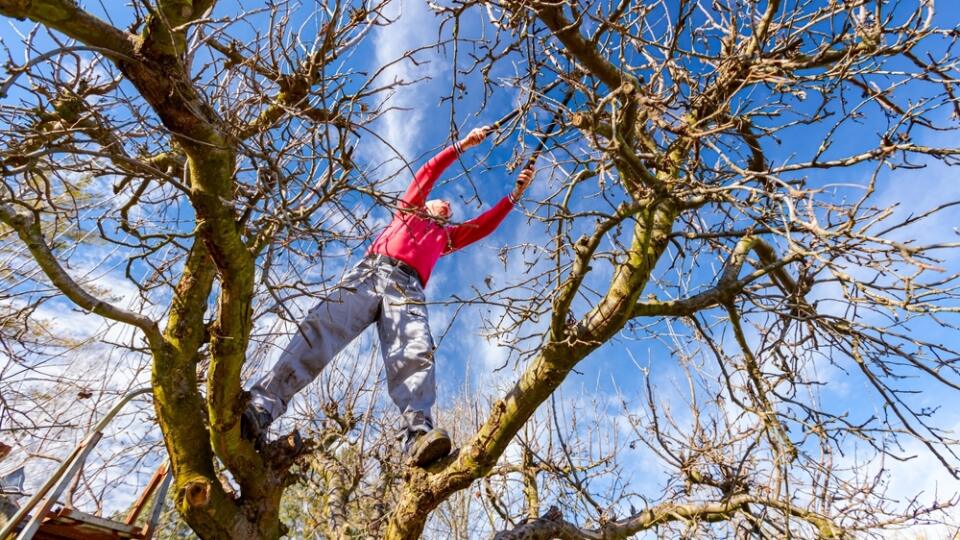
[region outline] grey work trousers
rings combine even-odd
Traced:
[[[423,288],[418,277],[379,258],[367,257],[348,273],[332,293],[312,308],[270,372],[258,381],[250,390],[251,402],[264,408],[275,419],[282,415],[292,397],[314,379],[335,355],[372,323],[376,322],[387,379],[388,393],[405,418],[408,428],[432,427],[431,408],[435,400],[434,343],[430,332]]]

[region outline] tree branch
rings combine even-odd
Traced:
[[[158,56],[177,57],[186,51],[186,29],[192,21],[197,20],[213,7],[215,0],[157,0],[157,6],[148,18],[147,24],[141,36],[141,49],[152,55]]]
[[[543,22],[564,45],[570,53],[590,71],[595,74],[610,88],[616,88],[627,82],[636,83],[635,78],[623,72],[598,53],[596,49],[579,31],[579,23],[567,20],[562,11],[563,3],[556,2],[533,2],[532,8]]]
[[[751,503],[770,507],[805,521],[817,529],[820,538],[829,539],[849,538],[847,534],[829,518],[813,511],[805,510],[780,501],[763,499],[746,493],[741,493],[719,501],[686,504],[664,503],[642,511],[622,520],[610,521],[594,529],[582,528],[563,519],[562,514],[555,506],[540,518],[525,523],[509,531],[503,531],[496,534],[493,540],[552,540],[556,538],[563,540],[622,540],[648,529],[676,521],[691,521],[712,522],[728,520]]]
[[[104,54],[116,60],[134,56],[133,36],[88,13],[71,0],[0,0],[0,14],[21,19],[28,18],[61,32],[87,45],[99,47],[104,50]]]
[[[132,325],[143,330],[151,346],[159,345],[162,341],[156,322],[140,314],[128,311],[96,298],[70,277],[60,264],[43,237],[38,216],[20,212],[11,204],[0,204],[0,221],[14,229],[40,267],[53,285],[78,306],[86,310],[112,320]]]
[[[761,238],[754,236],[745,236],[738,242],[726,263],[716,286],[688,298],[679,300],[639,302],[634,306],[633,317],[656,317],[660,316],[677,317],[688,316],[701,310],[720,305],[730,300],[742,291],[749,284],[766,275],[772,275],[775,281],[785,294],[792,295],[797,294],[795,282],[784,270],[785,266],[802,258],[802,254],[794,253],[782,259],[777,259],[773,248]],[[750,252],[756,252],[763,265],[743,278],[737,278]]]

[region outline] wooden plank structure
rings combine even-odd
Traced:
[[[123,520],[116,521],[82,512],[72,507],[70,502],[56,506],[66,487],[77,478],[87,458],[103,435],[103,430],[118,413],[122,407],[136,397],[150,392],[150,388],[140,388],[123,396],[120,400],[67,457],[53,474],[0,531],[0,540],[127,540],[149,540],[153,536],[171,479],[169,463],[165,462],[155,471],[148,484]],[[150,515],[145,524],[137,526],[136,522],[152,497],[154,501]]]

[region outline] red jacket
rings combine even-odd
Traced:
[[[426,285],[433,268],[440,257],[462,248],[486,236],[495,230],[513,207],[509,197],[504,197],[495,206],[469,221],[457,225],[442,226],[427,217],[424,205],[435,182],[442,173],[457,157],[457,150],[450,145],[419,169],[399,204],[399,209],[391,222],[370,247],[368,253],[385,255],[404,262],[417,270],[422,284]]]

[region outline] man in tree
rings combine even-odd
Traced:
[[[250,401],[242,416],[241,426],[245,436],[262,444],[266,427],[284,412],[291,398],[319,375],[324,366],[346,345],[372,323],[377,322],[389,393],[405,418],[405,452],[417,466],[423,466],[447,455],[452,447],[447,431],[433,428],[431,408],[435,400],[434,346],[429,327],[424,292],[424,288],[438,259],[481,239],[496,229],[528,186],[534,173],[529,167],[521,172],[513,191],[484,213],[462,224],[448,225],[452,212],[449,203],[438,199],[426,201],[437,178],[464,151],[480,143],[489,134],[490,128],[476,128],[466,138],[445,149],[420,168],[399,204],[393,220],[373,243],[362,261],[348,273],[333,292],[310,310],[273,369],[250,389]]]

